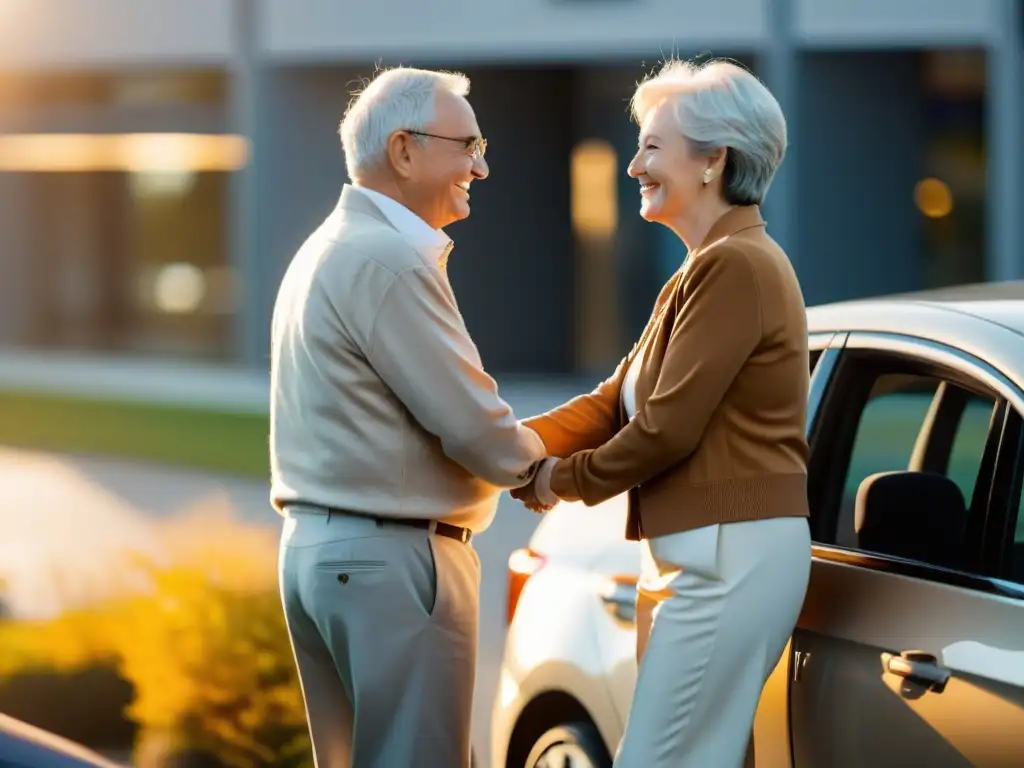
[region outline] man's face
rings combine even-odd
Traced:
[[[474,180],[486,178],[489,170],[485,160],[475,155],[476,141],[481,134],[474,112],[466,99],[441,89],[437,94],[435,119],[424,132],[433,136],[415,136],[420,142],[410,142],[411,159],[405,192],[407,205],[429,224],[438,229],[469,216],[470,183]]]

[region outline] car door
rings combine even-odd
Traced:
[[[1024,764],[1024,590],[1001,577],[1006,565],[998,554],[1012,548],[997,529],[1009,526],[993,507],[995,480],[1006,486],[1006,447],[1019,437],[1013,426],[1023,403],[1018,388],[980,360],[930,342],[879,334],[851,334],[839,359],[811,437],[809,484],[814,539],[812,573],[805,606],[793,636],[789,694],[794,768],[853,767],[1007,768]],[[878,471],[941,473],[953,481],[963,495],[963,517],[951,533],[954,517],[930,517],[933,509],[914,506],[916,498],[891,508],[893,531],[882,547],[856,526],[857,495],[864,480]],[[921,526],[900,527],[905,508],[925,521]],[[945,550],[926,545],[945,536],[956,545]]]

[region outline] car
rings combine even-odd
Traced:
[[[0,768],[122,768],[124,767],[66,739],[0,713]]]
[[[805,604],[786,650],[764,688],[755,721],[753,742],[757,768],[873,767],[996,768],[1024,765],[1024,519],[1020,491],[1024,478],[1024,281],[827,304],[808,309],[811,377],[807,427],[809,443],[808,484],[813,545],[811,574]],[[491,768],[609,767],[623,732],[636,679],[634,605],[640,560],[638,543],[624,540],[625,498],[619,496],[593,508],[566,502],[544,515],[529,543],[509,559],[508,630],[492,718]]]

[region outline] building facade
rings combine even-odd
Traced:
[[[1024,278],[1024,2],[1017,0],[519,0],[345,3],[328,0],[7,0],[0,19],[0,346],[204,359],[261,367],[267,360],[269,317],[277,284],[291,254],[333,205],[346,175],[336,130],[350,91],[380,63],[460,68],[472,78],[471,98],[488,141],[491,178],[474,189],[474,216],[450,229],[456,245],[449,268],[464,313],[489,367],[497,372],[554,375],[606,371],[632,342],[661,283],[686,255],[671,233],[639,220],[637,185],[624,174],[637,140],[626,110],[634,83],[666,56],[725,55],[746,64],[771,87],[789,118],[790,150],[765,204],[770,231],[793,257],[810,303],[969,281]]]

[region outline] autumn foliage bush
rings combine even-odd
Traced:
[[[276,531],[254,526],[244,526],[205,510],[203,519],[179,521],[160,533],[167,553],[162,557],[135,556],[119,567],[134,587],[119,596],[86,608],[69,611],[52,620],[27,624],[10,622],[0,625],[0,680],[32,670],[68,675],[97,664],[111,664],[135,691],[124,714],[139,727],[134,759],[140,768],[190,764],[181,758],[187,754],[216,758],[214,763],[233,768],[304,768],[312,765],[302,700],[276,585]]]

